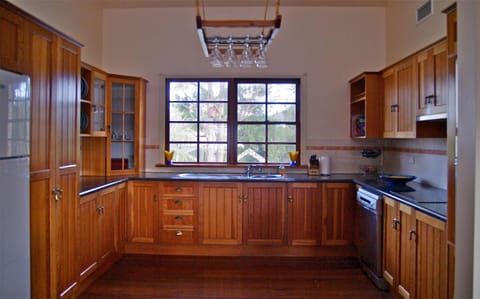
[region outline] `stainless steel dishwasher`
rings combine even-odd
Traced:
[[[363,188],[359,188],[357,192],[356,211],[356,243],[359,261],[364,271],[367,275],[379,289],[388,290],[388,283],[383,279],[382,272],[382,255],[383,223],[382,219],[383,209],[383,203],[382,196],[369,191]]]

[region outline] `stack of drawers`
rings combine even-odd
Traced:
[[[192,244],[196,242],[197,230],[198,190],[196,183],[191,182],[162,182],[159,187],[161,224],[160,239],[162,243]]]

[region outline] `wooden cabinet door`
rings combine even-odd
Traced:
[[[414,59],[408,59],[396,66],[397,88],[397,108],[396,112],[397,116],[397,123],[396,138],[416,138],[416,118],[415,99],[417,94],[416,89],[417,86],[415,78]]]
[[[25,22],[23,18],[9,11],[3,7],[0,7],[0,34],[2,41],[0,44],[0,68],[7,69],[16,72],[21,73],[25,72],[25,57],[27,53],[25,38]]]
[[[384,197],[383,226],[383,276],[388,283],[393,287],[397,284],[398,276],[397,278],[398,268],[398,255],[400,236],[399,229],[398,202],[388,197]]]
[[[321,191],[317,183],[289,183],[287,189],[287,196],[288,204],[287,208],[288,212],[288,218],[287,222],[288,232],[288,245],[319,245],[321,241],[320,227],[321,225],[321,213],[320,209],[321,199]]]
[[[128,193],[129,191],[128,209],[128,242],[151,243],[158,241],[159,215],[159,201],[157,191],[157,183],[145,181],[134,181],[129,182]]]
[[[97,204],[97,194],[94,193],[80,198],[78,221],[78,234],[77,243],[78,253],[77,260],[80,279],[83,279],[87,276],[94,270],[98,260],[97,251],[97,227],[98,223]]]
[[[199,208],[200,221],[199,225],[202,245],[203,244],[238,245],[242,243],[242,218],[243,212],[242,187],[241,183],[202,183],[200,187]]]
[[[417,279],[416,290],[416,298],[420,299],[437,298],[447,298],[447,253],[446,230],[446,223],[437,219],[431,217],[420,212],[416,212],[416,235],[417,251],[416,256],[417,262],[416,275]]]
[[[324,183],[322,187],[322,241],[322,245],[345,245],[352,244],[353,240],[354,205],[355,201],[355,190],[353,184],[349,183]]]
[[[286,213],[286,186],[282,183],[245,183],[243,186],[244,204],[243,218],[243,239],[246,244],[279,245],[284,245],[286,241],[285,237]]]
[[[115,239],[115,222],[117,214],[118,213],[116,209],[117,208],[116,201],[116,189],[110,190],[106,192],[101,192],[98,200],[96,209],[98,212],[99,217],[98,218],[98,257],[100,261],[107,259],[110,256],[115,253],[116,248]]]
[[[117,252],[123,252],[125,244],[127,240],[127,201],[128,197],[127,188],[127,183],[123,183],[117,187],[116,198],[117,210],[118,212],[116,216],[116,249]]]
[[[399,252],[398,269],[398,285],[397,289],[399,294],[406,299],[411,299],[415,298],[415,291],[416,277],[415,273],[416,269],[416,240],[415,235],[416,231],[415,210],[411,207],[403,204],[399,204],[398,208],[400,235],[399,247],[398,254]]]
[[[56,50],[57,70],[58,75],[53,93],[54,104],[55,156],[55,180],[54,191],[55,195],[54,216],[53,222],[54,226],[55,243],[56,285],[60,297],[67,295],[69,290],[76,284],[77,277],[76,264],[76,243],[75,239],[78,203],[78,181],[79,171],[78,162],[79,158],[78,135],[78,87],[80,80],[80,48],[63,40],[59,40]]]
[[[37,253],[31,256],[31,280],[32,298],[50,298],[54,292],[50,273],[53,273],[51,257],[54,249],[50,247],[50,239],[53,233],[50,223],[54,201],[52,193],[54,186],[54,164],[55,158],[53,134],[52,126],[53,126],[51,109],[52,105],[51,87],[52,87],[54,63],[54,34],[31,23],[27,23],[30,62],[27,71],[31,79],[31,118],[30,161],[30,195],[31,251]]]
[[[396,113],[397,95],[396,75],[394,67],[385,70],[382,74],[384,89],[384,132],[383,136],[386,138],[390,138],[395,137],[397,128],[396,125],[396,121],[397,117]]]
[[[418,98],[417,115],[444,113],[447,111],[448,97],[448,64],[447,45],[445,41],[431,48],[420,53],[416,56],[417,63],[418,85]]]

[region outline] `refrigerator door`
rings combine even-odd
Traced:
[[[0,298],[30,298],[30,248],[29,193],[29,157],[17,159],[6,159],[0,160],[0,272]]]
[[[0,69],[0,159],[7,157],[23,157],[29,155],[30,115],[30,82],[29,77],[20,75]]]

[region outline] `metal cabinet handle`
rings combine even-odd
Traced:
[[[183,236],[183,232],[181,231],[176,231],[176,234],[174,235],[179,236]]]
[[[398,229],[398,225],[400,225],[400,221],[396,218],[395,217],[392,221],[392,228],[396,230]]]
[[[182,187],[177,187],[175,190],[175,192],[182,192],[183,188],[182,190]]]
[[[416,237],[417,235],[416,230],[413,229],[409,231],[409,240],[412,240],[414,235]]]
[[[153,197],[154,201],[157,201],[158,199],[158,198],[157,194],[154,194]]]
[[[176,215],[175,218],[175,220],[183,220],[183,217],[180,215]]]
[[[60,201],[63,197],[63,189],[59,188],[55,188],[53,189],[52,190],[52,195],[53,195],[56,202]]]
[[[391,105],[391,112],[397,112],[398,110],[399,105],[397,104],[393,104],[395,105]]]
[[[176,200],[175,201],[176,206],[177,205],[181,205],[183,202],[183,201],[178,199]]]
[[[292,195],[288,195],[287,198],[290,203],[294,202],[293,201],[293,196]]]

